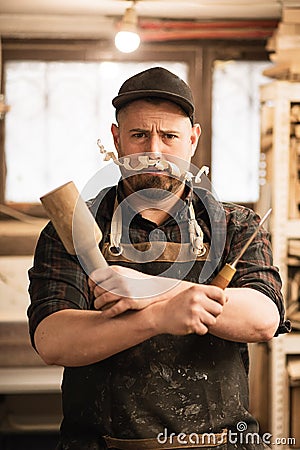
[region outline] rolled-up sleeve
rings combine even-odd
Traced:
[[[273,260],[270,236],[264,227],[262,227],[236,266],[236,272],[231,283],[231,287],[246,287],[254,289],[264,294],[274,302],[278,309],[280,317],[280,323],[275,336],[290,331],[290,322],[284,318],[285,314],[284,302],[282,295],[282,283],[278,268],[273,264]],[[250,209],[241,207],[232,214],[228,224],[228,248],[230,248],[228,255],[228,262],[233,262],[238,256],[246,243],[258,227],[260,221],[260,217]]]
[[[29,322],[29,330],[32,344],[34,347],[34,333],[39,323],[46,317],[55,312],[66,309],[89,309],[90,302],[89,301],[90,292],[88,287],[87,276],[81,267],[76,257],[67,253],[51,222],[42,231],[37,244],[33,266],[28,272],[29,280],[29,293],[31,301],[27,311]]]

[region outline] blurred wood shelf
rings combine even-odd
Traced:
[[[37,219],[31,223],[27,223],[15,220],[0,220],[0,256],[23,255],[32,255],[33,253],[40,233],[48,221],[45,219]]]
[[[264,211],[271,207],[273,211],[269,224],[269,229],[271,236],[274,263],[279,269],[283,284],[283,293],[287,313],[291,302],[290,282],[291,276],[300,266],[300,193],[299,189],[300,181],[300,173],[299,168],[300,160],[298,138],[295,133],[294,120],[298,121],[298,115],[300,108],[300,83],[279,80],[261,86],[261,160],[264,168],[260,190],[260,197],[255,210]],[[291,357],[300,358],[300,332],[295,329],[290,333],[272,339],[269,344],[269,370],[271,375],[270,388],[271,396],[269,408],[271,431],[273,437],[286,437],[293,433],[292,422],[290,392],[287,365]],[[274,450],[284,450],[284,444],[274,444]],[[273,129],[271,142],[265,130]],[[268,151],[264,152],[267,146]]]
[[[0,367],[0,394],[35,393],[60,393],[63,370],[63,367],[44,366],[40,367]]]

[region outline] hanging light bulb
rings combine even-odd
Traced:
[[[134,6],[127,8],[123,17],[122,20],[119,32],[115,35],[115,44],[118,50],[124,53],[130,53],[134,51],[139,47],[140,41],[140,37],[137,31],[137,15]]]

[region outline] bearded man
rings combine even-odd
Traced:
[[[31,303],[28,312],[32,343],[45,363],[65,366],[62,389],[64,418],[61,427],[58,449],[71,450],[98,449],[143,450],[195,448],[263,449],[263,444],[258,435],[258,424],[248,410],[247,343],[270,340],[275,335],[288,331],[284,318],[280,276],[273,264],[268,232],[261,229],[244,255],[229,287],[224,290],[209,284],[226,263],[234,261],[241,249],[258,225],[259,217],[251,210],[234,204],[220,204],[207,189],[195,187],[189,169],[201,132],[200,125],[194,122],[194,104],[192,92],[185,82],[166,69],[155,67],[135,75],[126,81],[113,101],[116,111],[117,124],[113,124],[111,129],[122,175],[118,185],[103,190],[89,205],[104,235],[100,247],[109,264],[108,268],[95,270],[89,277],[77,258],[66,252],[51,223],[42,232],[37,246],[33,268],[29,271]]]

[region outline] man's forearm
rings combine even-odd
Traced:
[[[256,290],[248,288],[228,288],[225,290],[228,300],[224,307],[222,313],[217,317],[216,324],[208,328],[209,332],[214,335],[224,339],[240,342],[257,342],[270,340],[274,335],[279,324],[279,313],[276,305],[267,296]]]
[[[228,300],[224,307],[222,312],[217,318],[217,323],[209,327],[209,332],[214,335],[229,340],[241,342],[256,342],[270,340],[273,336],[277,329],[279,321],[279,313],[276,305],[267,296],[256,290],[248,288],[227,288],[225,291]],[[112,315],[120,313],[129,308],[136,309],[145,308],[157,301],[170,301],[180,295],[184,298],[187,294],[187,289],[191,287],[196,288],[194,292],[201,291],[204,285],[199,285],[195,283],[178,280],[178,283],[174,289],[155,298],[144,301],[127,299],[119,301],[115,306],[110,309]],[[158,282],[160,277],[156,277]]]
[[[104,359],[114,354],[138,344],[151,337],[155,334],[155,330],[151,308],[147,308],[141,311],[127,313],[111,319],[102,319],[102,313],[98,311],[93,311],[66,309],[52,314],[44,319],[38,326],[34,336],[36,348],[42,359],[48,364],[53,364],[65,366],[81,366],[91,364]]]
[[[189,283],[190,287],[171,298],[154,303],[138,311],[130,311],[111,318],[105,317],[105,313],[98,311],[75,310],[69,309],[57,312],[45,318],[37,327],[34,338],[37,350],[44,361],[48,364],[54,364],[66,366],[80,366],[94,363],[134,346],[156,335],[163,333],[178,335],[185,335],[191,332],[204,334],[208,331],[212,334],[224,339],[241,342],[256,342],[268,340],[272,338],[278,326],[279,320],[279,314],[276,305],[265,295],[252,289],[244,288],[230,288],[225,290],[228,300],[225,304],[222,298],[222,291],[218,288]]]

